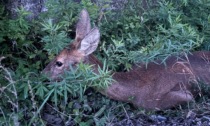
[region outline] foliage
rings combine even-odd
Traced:
[[[47,11],[42,13],[38,19],[30,22],[25,19],[30,14],[21,7],[17,9],[18,17],[14,19],[9,18],[2,4],[0,8],[0,42],[1,46],[0,63],[0,96],[1,100],[0,105],[0,125],[45,125],[46,121],[43,120],[45,111],[55,116],[61,118],[65,125],[101,125],[112,124],[113,119],[120,120],[124,114],[133,109],[130,105],[110,100],[91,90],[93,88],[100,90],[109,85],[112,80],[110,71],[107,70],[107,66],[110,70],[117,71],[125,71],[130,69],[133,63],[145,62],[146,63],[155,61],[159,59],[164,62],[170,55],[178,55],[185,52],[204,49],[209,51],[210,31],[210,3],[206,0],[193,1],[189,0],[179,0],[175,1],[169,0],[162,0],[157,2],[149,1],[144,5],[141,0],[128,1],[122,10],[118,11],[110,9],[110,0],[100,0],[93,3],[89,0],[82,0],[81,4],[68,0],[61,1],[55,0],[48,0],[46,4]],[[101,42],[96,54],[104,64],[104,68],[98,68],[99,74],[95,74],[92,70],[92,66],[83,64],[79,64],[77,70],[70,67],[71,71],[66,71],[62,81],[56,82],[52,82],[39,73],[49,61],[55,57],[64,47],[73,41],[75,34],[75,24],[78,18],[78,14],[82,8],[86,8],[90,14],[92,26],[98,25],[101,33]],[[142,114],[146,111],[141,110]],[[131,115],[135,113],[130,111]]]
[[[191,50],[195,50],[199,47],[201,47],[201,44],[208,43],[209,39],[208,35],[203,33],[198,29],[204,25],[206,33],[208,30],[209,23],[208,19],[209,15],[209,10],[204,8],[209,8],[208,1],[198,2],[199,7],[191,1],[187,1],[187,4],[183,1],[162,1],[152,5],[148,4],[149,8],[153,8],[154,9],[145,10],[142,8],[141,1],[130,1],[122,12],[121,16],[110,17],[109,22],[103,22],[102,26],[102,35],[103,49],[106,58],[111,62],[109,64],[113,70],[114,68],[118,71],[120,65],[122,68],[129,69],[130,65],[127,64],[133,63],[146,62],[146,63],[160,59],[164,62],[169,56],[173,55],[177,55],[184,52],[188,52]],[[207,17],[192,15],[189,13],[196,12],[200,12]],[[195,19],[196,18],[198,25],[193,23]],[[196,6],[197,7],[192,9],[192,6]],[[114,59],[115,57],[119,57],[119,59]],[[187,8],[191,10],[186,11]],[[128,59],[130,60],[123,60]]]
[[[67,33],[64,31],[59,31],[62,26],[63,25],[56,24],[58,25],[55,25],[51,22],[53,21],[49,19],[46,23],[42,24],[44,28],[42,30],[48,33],[50,35],[47,35],[42,38],[42,42],[46,43],[44,49],[50,54],[58,54],[63,48],[69,44],[70,40],[67,36]],[[61,44],[58,44],[59,43]]]

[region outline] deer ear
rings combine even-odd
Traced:
[[[85,54],[85,56],[86,56],[90,54],[95,51],[97,47],[100,40],[100,33],[98,28],[93,28],[84,38],[81,42],[80,45],[81,46],[77,49]]]
[[[90,32],[91,28],[90,22],[90,18],[88,13],[87,10],[83,9],[80,13],[79,20],[76,27],[76,42],[79,42],[84,38],[86,34]]]

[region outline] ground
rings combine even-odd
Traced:
[[[106,116],[106,121],[105,125],[110,126],[181,126],[179,125],[186,126],[210,126],[210,100],[208,99],[206,100],[199,98],[195,100],[197,101],[196,102],[192,102],[188,104],[165,110],[159,111],[155,111],[145,110],[140,108],[136,108],[130,104],[122,103],[110,100],[108,104],[107,103],[106,108],[98,118],[102,118],[105,114]],[[48,104],[45,108],[43,112],[42,117],[47,122],[48,126],[63,126],[64,124],[70,126],[74,125],[78,125],[73,118],[65,122],[62,118],[61,114],[58,114],[52,106]],[[97,94],[97,95],[93,93],[97,98],[95,98],[99,100],[103,98],[104,98],[101,94]],[[91,106],[95,104],[99,104],[99,102],[95,101],[90,101],[88,104]],[[75,107],[74,108],[78,107],[82,107],[79,103],[75,103]],[[87,112],[87,114],[91,115],[92,110],[91,112]],[[116,102],[117,106],[112,104]],[[87,121],[87,117],[85,120],[83,117],[84,121]],[[91,97],[93,96],[88,96]],[[209,96],[204,96],[207,97]]]

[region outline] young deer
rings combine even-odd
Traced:
[[[178,58],[174,56],[168,58],[166,62],[167,66],[155,64],[156,63],[149,63],[146,68],[144,64],[140,64],[142,67],[133,66],[129,72],[115,72],[112,77],[115,81],[106,89],[100,92],[110,98],[117,100],[133,103],[134,105],[148,109],[163,109],[175,106],[193,100],[193,94],[196,95],[194,90],[193,85],[196,85],[197,81],[201,81],[207,84],[210,84],[210,52],[201,51],[203,52],[195,52],[189,55],[183,56]],[[76,67],[76,63],[83,62],[89,64],[94,65],[93,69],[97,74],[97,68],[101,66],[100,61],[91,54],[96,50],[98,45],[100,37],[99,29],[96,27],[91,30],[90,20],[88,12],[86,10],[82,10],[80,14],[80,18],[77,25],[76,30],[76,37],[74,42],[70,44],[68,48],[63,49],[57,57],[47,65],[43,72],[51,78],[55,80],[58,79],[58,76],[64,73],[64,70],[68,70],[69,65]]]

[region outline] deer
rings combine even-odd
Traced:
[[[194,100],[194,97],[199,93],[193,89],[200,82],[202,82],[208,86],[210,83],[210,51],[198,51],[196,52],[192,52],[184,55],[178,56],[171,56],[165,61],[167,65],[161,64],[161,61],[149,62],[146,66],[143,62],[137,65],[133,65],[131,70],[126,72],[113,72],[112,76],[111,76],[114,81],[106,88],[102,90],[99,90],[99,92],[111,99],[119,101],[131,103],[135,106],[147,109],[156,109],[160,110],[174,107],[181,104],[187,103]],[[69,68],[70,64],[75,69],[80,62],[87,64],[93,65],[93,72],[97,73],[98,68],[102,67],[102,63],[92,54],[96,50],[100,40],[100,32],[98,27],[91,28],[89,13],[84,8],[80,13],[78,21],[76,27],[76,33],[75,40],[71,43],[65,48],[44,68],[43,73],[53,80],[57,80],[59,75],[63,75],[65,70],[70,70]]]

